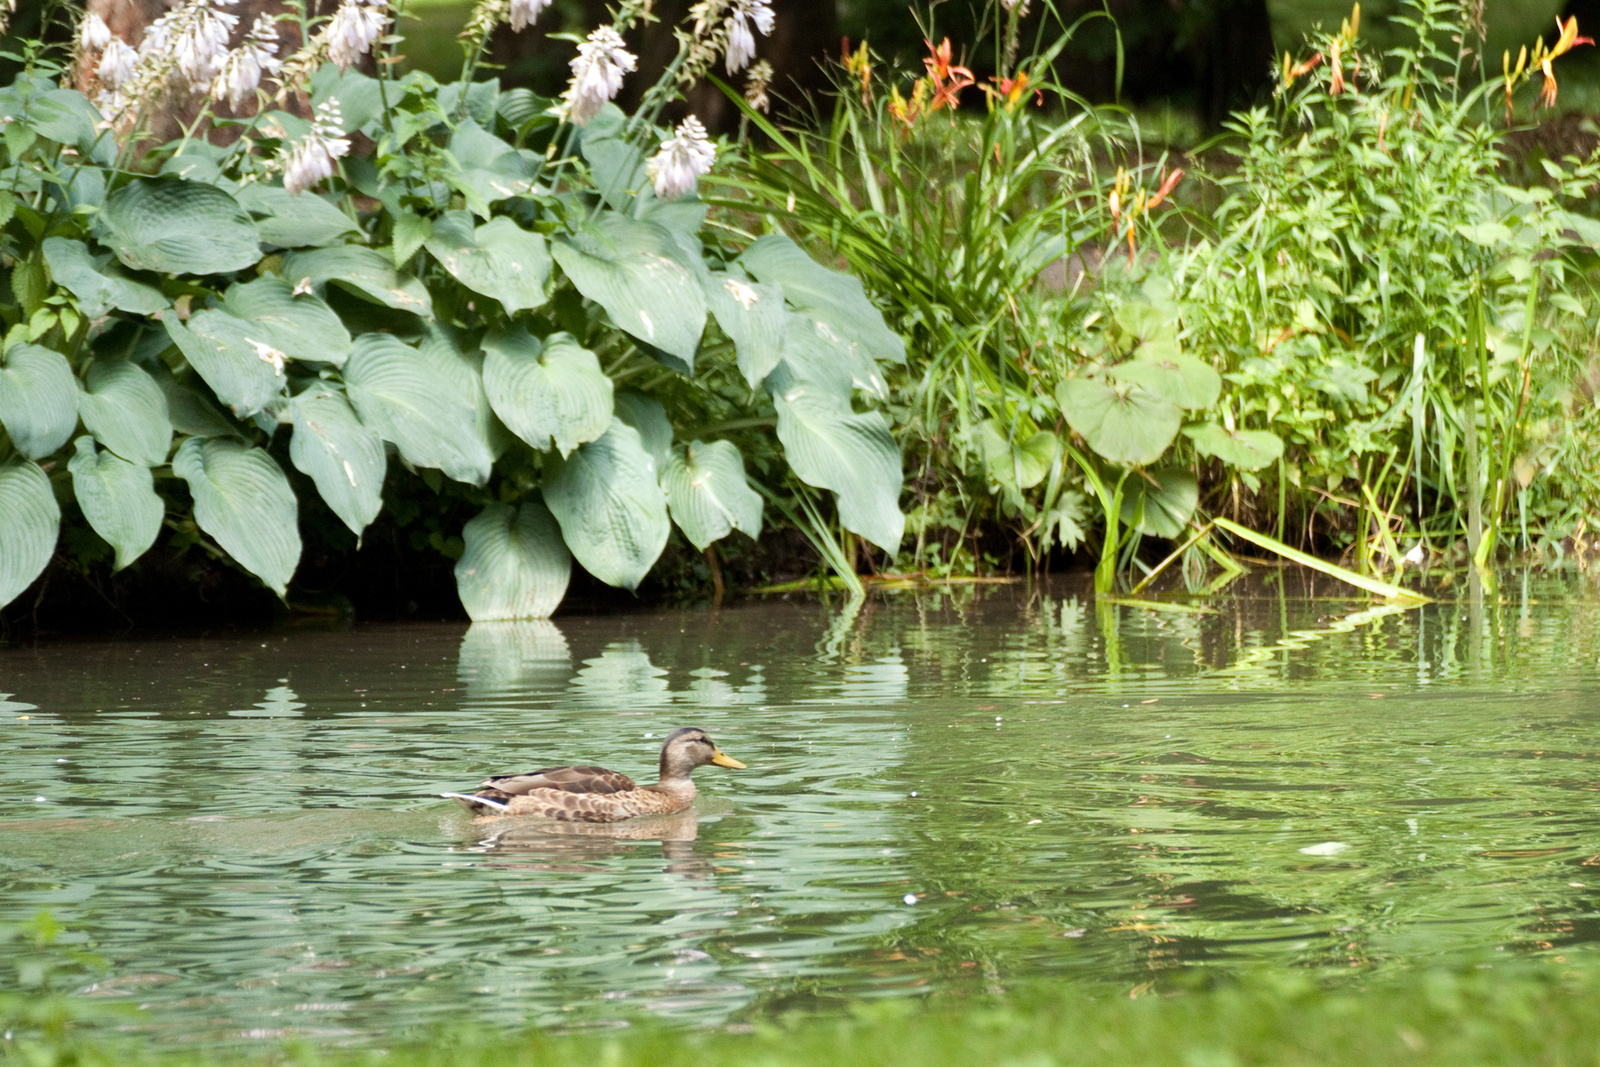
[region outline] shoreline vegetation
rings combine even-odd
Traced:
[[[543,30],[546,0],[483,0],[464,26],[461,81],[396,71],[401,10],[381,0],[345,0],[325,19],[263,16],[248,26],[212,0],[191,0],[126,41],[97,16],[51,0],[44,20],[71,26],[70,44],[20,41],[23,72],[0,96],[5,113],[0,369],[0,622],[8,631],[123,628],[155,618],[302,613],[497,619],[547,617],[573,589],[591,602],[662,601],[820,582],[859,594],[865,577],[965,580],[1086,566],[1102,595],[1136,595],[1156,580],[1193,592],[1229,578],[1243,554],[1328,561],[1373,596],[1402,598],[1405,570],[1474,568],[1490,584],[1496,560],[1584,561],[1599,487],[1595,276],[1600,224],[1586,212],[1600,174],[1595,154],[1554,156],[1525,133],[1556,103],[1563,57],[1590,44],[1573,19],[1498,64],[1475,53],[1487,30],[1451,4],[1418,0],[1367,49],[1359,10],[1282,59],[1273,96],[1187,155],[1150,141],[1133,111],[1087,104],[1054,81],[1053,63],[1074,36],[1106,16],[1024,22],[1024,4],[996,4],[983,40],[929,39],[921,71],[900,72],[862,43],[834,67],[839,92],[803,127],[768,117],[764,0],[706,0],[682,27],[677,55],[631,116],[610,102],[638,63],[627,43],[648,12],[628,3],[580,43],[560,99],[477,79],[493,29]],[[737,137],[663,117],[687,86],[712,79],[741,110]]]
[[[978,1061],[1025,1065],[1124,1064],[1588,1064],[1600,1059],[1600,983],[1590,965],[1571,965],[1560,978],[1504,960],[1478,968],[1407,971],[1325,984],[1294,974],[1256,975],[1189,990],[1121,989],[1092,993],[1037,985],[1007,994],[966,999],[883,999],[829,1014],[791,1012],[732,1023],[719,1031],[685,1031],[651,1024],[600,1033],[504,1032],[466,1028],[397,1036],[380,1050],[297,1039],[291,1032],[203,1048],[154,1048],[137,1039],[138,1012],[101,1003],[94,1014],[69,1021],[57,998],[37,1002],[26,1018],[9,1012],[0,1049],[20,1062],[85,1066],[119,1064],[173,1067],[269,1064],[341,1067],[529,1062],[674,1065],[761,1064],[954,1064]]]

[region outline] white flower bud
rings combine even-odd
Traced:
[[[554,0],[510,0],[509,15],[512,30],[518,32],[533,24],[542,10],[551,4]]]
[[[285,165],[284,189],[292,195],[297,195],[332,176],[335,160],[346,155],[349,150],[349,141],[341,134],[339,108],[335,102],[329,101],[317,108],[311,131],[305,139],[294,146]]]
[[[323,31],[327,37],[329,58],[339,66],[342,71],[347,70],[371,50],[373,44],[387,29],[389,19],[387,5],[381,0],[370,4],[361,0],[344,0]]]
[[[611,26],[602,26],[593,31],[578,50],[579,54],[569,63],[573,74],[564,98],[568,118],[577,125],[585,125],[619,92],[624,73],[636,70],[636,58],[626,50],[623,39]]]
[[[727,23],[726,69],[729,76],[746,67],[755,56],[756,46],[750,23],[754,21],[755,27],[763,36],[770,35],[774,27],[774,16],[768,0],[733,0]]]
[[[134,49],[118,38],[113,38],[104,49],[96,68],[96,76],[101,85],[110,90],[114,91],[129,81],[133,76],[140,57]]]
[[[679,125],[673,137],[663,141],[659,152],[647,162],[647,173],[654,181],[655,193],[659,199],[673,199],[694,191],[698,177],[710,171],[715,159],[715,147],[710,143],[705,129],[696,117],[690,116]]]
[[[103,50],[110,44],[113,35],[104,20],[97,13],[90,13],[81,21],[79,33],[79,43],[82,50],[88,53],[97,53]]]

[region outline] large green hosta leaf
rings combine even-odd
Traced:
[[[241,427],[221,411],[202,391],[201,385],[192,371],[185,371],[181,380],[158,360],[146,366],[162,392],[173,429],[189,436],[208,437],[233,436],[243,438],[244,433]]]
[[[387,464],[381,437],[362,423],[344,395],[329,386],[315,385],[295,396],[288,406],[294,428],[289,453],[294,466],[313,479],[323,499],[360,540],[363,530],[374,520],[382,506],[381,492]]]
[[[420,351],[387,334],[366,334],[357,339],[343,372],[350,398],[363,423],[397,446],[402,456],[415,466],[437,468],[457,480],[481,486],[486,482],[494,460],[472,397],[461,391],[460,384]]]
[[[308,293],[294,294],[292,285],[283,278],[268,276],[231,286],[223,297],[226,311],[252,325],[260,334],[258,338],[291,359],[312,362],[326,362],[340,367],[348,357],[351,345],[350,335],[337,315],[324,301]]]
[[[661,478],[673,520],[696,547],[702,550],[737,528],[754,539],[759,535],[763,509],[762,497],[747,483],[741,456],[736,446],[727,441],[703,442],[698,440],[673,450]]]
[[[58,537],[60,512],[47,477],[36,464],[26,461],[12,461],[0,466],[0,607],[4,607],[30,586],[49,562]]]
[[[662,404],[634,390],[625,389],[617,392],[613,398],[615,416],[639,433],[642,446],[655,462],[658,475],[664,470],[670,453],[673,437],[673,428]]]
[[[179,448],[172,464],[173,471],[187,482],[194,500],[194,514],[197,524],[240,564],[283,598],[301,553],[296,500],[282,470],[264,450],[226,439],[187,438]]]
[[[1099,378],[1072,378],[1061,382],[1057,388],[1057,398],[1072,429],[1084,437],[1094,451],[1109,460],[1135,465],[1147,465],[1159,459],[1175,437],[1181,423],[1181,413],[1175,405],[1136,384],[1129,383],[1119,388]]]
[[[453,182],[479,214],[487,216],[490,203],[532,191],[537,168],[527,152],[517,150],[498,137],[485,131],[473,119],[466,119],[457,126],[450,139],[448,157],[457,164],[458,170]]]
[[[876,361],[905,362],[904,341],[887,327],[880,312],[866,296],[859,279],[820,266],[785,234],[768,234],[751,244],[737,261],[758,280],[779,285],[790,304],[830,329],[834,336],[859,347],[866,358]]]
[[[474,622],[547,618],[562,601],[570,576],[571,557],[556,521],[542,504],[531,500],[518,507],[498,503],[489,505],[463,528],[464,551],[454,570],[463,607]]]
[[[91,320],[103,317],[113,308],[141,315],[152,315],[168,306],[169,302],[158,288],[124,277],[121,267],[110,262],[112,258],[109,254],[93,255],[85,242],[52,236],[43,242],[43,250],[53,281],[69,290],[77,300],[79,309]]]
[[[359,232],[359,226],[341,211],[318,196],[309,194],[291,195],[280,186],[251,183],[242,187],[235,195],[240,204],[257,217],[255,223],[261,239],[265,243],[286,248],[327,245],[352,232]]]
[[[485,353],[483,381],[491,405],[504,424],[536,450],[545,451],[553,444],[564,457],[583,442],[595,440],[608,430],[613,412],[613,386],[593,353],[579,346],[569,334],[557,333],[542,343],[520,326],[490,334],[482,343]]]
[[[719,326],[734,343],[739,369],[752,389],[759,385],[783,357],[788,314],[781,285],[754,282],[738,273],[715,272],[708,275],[704,283],[709,306]]]
[[[71,366],[66,357],[53,350],[30,344],[19,344],[0,355],[0,420],[16,449],[27,458],[39,458],[54,452],[67,442],[78,423],[78,390]]]
[[[591,574],[608,584],[634,589],[660,555],[670,530],[666,499],[658,483],[654,461],[644,449],[637,431],[615,418],[604,436],[580,446],[570,457],[549,463],[543,488],[546,504],[556,517],[570,551]]]
[[[797,378],[828,388],[842,399],[847,399],[853,389],[861,389],[880,398],[888,398],[887,384],[879,372],[877,364],[865,355],[860,347],[843,342],[826,324],[801,314],[787,313],[784,339],[783,362]]]
[[[172,435],[166,400],[158,383],[139,365],[119,360],[98,360],[90,369],[79,403],[80,412],[85,426],[101,444],[126,460],[149,468],[166,462]]]
[[[544,237],[525,231],[509,218],[499,217],[474,229],[472,214],[465,211],[450,211],[434,221],[431,236],[423,243],[429,253],[467,288],[498,300],[509,314],[541,306],[546,300],[544,286],[551,268],[551,259]]]
[[[308,281],[321,297],[330,283],[372,302],[424,316],[431,315],[431,299],[425,287],[414,277],[399,272],[388,258],[370,248],[347,244],[290,253],[285,258],[279,273],[295,288]]]
[[[1234,432],[1214,422],[1197,426],[1185,427],[1182,432],[1190,438],[1196,450],[1203,455],[1213,457],[1232,467],[1246,471],[1258,470],[1275,462],[1282,456],[1284,448],[1282,440],[1270,431],[1239,430]]]
[[[900,452],[881,413],[857,413],[830,389],[795,378],[786,365],[781,365],[767,381],[778,415],[777,432],[791,467],[808,484],[833,491],[837,498],[839,517],[844,526],[893,554],[903,536],[905,519],[897,504],[902,485]]]
[[[637,221],[607,210],[572,237],[558,238],[551,251],[578,291],[601,305],[619,329],[691,365],[704,328],[707,306],[698,275],[705,270],[701,261],[689,259],[668,231],[656,224]]]
[[[480,348],[470,352],[465,351],[460,336],[455,329],[434,322],[429,324],[417,347],[433,369],[437,370],[459,395],[469,403],[475,414],[475,429],[478,439],[488,447],[491,457],[498,460],[515,438],[496,416],[489,401],[483,379],[484,355]]]
[[[212,185],[175,178],[136,178],[108,196],[100,217],[107,231],[106,241],[121,262],[129,267],[168,273],[203,275],[234,272],[254,265],[261,257],[259,236],[249,214],[231,195]]]
[[[147,466],[130,462],[108,451],[97,451],[92,437],[84,435],[75,440],[76,453],[69,463],[75,497],[90,526],[115,549],[115,569],[120,570],[135,560],[151,546],[159,533],[165,511],[162,499],[155,493],[152,473]]]
[[[178,322],[176,316],[164,317],[163,325],[188,362],[213,390],[219,399],[242,418],[257,412],[282,392],[286,382],[283,366],[283,354],[272,345],[268,331],[224,310],[208,309],[194,313],[185,324]]]

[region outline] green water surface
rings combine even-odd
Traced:
[[[441,1024],[586,1028],[649,1020],[702,1028],[870,998],[988,993],[1049,979],[1135,992],[1211,971],[1291,967],[1327,975],[1537,959],[1562,968],[1594,959],[1600,921],[1600,596],[1582,576],[1507,577],[1498,592],[1474,598],[1453,585],[1422,609],[1375,606],[1292,576],[1272,576],[1182,613],[1099,603],[1077,582],[882,594],[856,606],[783,599],[708,610],[492,626],[412,625],[192,639],[49,644],[0,652],[0,925],[44,910],[91,940],[109,971],[83,994],[143,1006],[125,1025],[159,1044],[311,1038],[366,1042]],[[661,737],[682,725],[702,726],[748,771],[700,770],[701,800],[684,816],[605,829],[519,820],[476,822],[434,793],[474,785],[484,774],[595,762],[650,780]]]

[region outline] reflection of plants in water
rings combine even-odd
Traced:
[[[0,1028],[5,1034],[0,1049],[8,1055],[19,1052],[37,1062],[37,1040],[60,1043],[76,1025],[105,1018],[117,1008],[71,995],[81,991],[109,968],[105,961],[88,950],[88,937],[61,927],[48,912],[42,911],[30,921],[13,927],[0,927],[0,942],[10,960],[10,972],[0,983]]]

